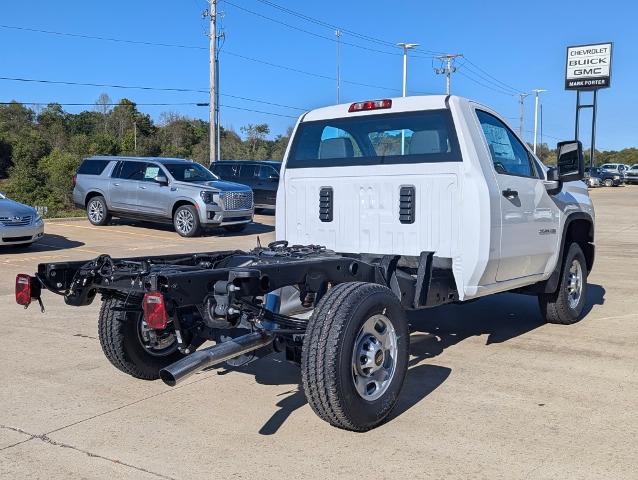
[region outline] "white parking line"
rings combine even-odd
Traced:
[[[159,235],[155,235],[124,231],[112,228],[97,227],[93,227],[84,225],[76,225],[60,223],[56,223],[56,225],[67,227],[77,228],[98,231],[128,235],[146,237],[157,239],[168,239],[174,237],[167,237]]]

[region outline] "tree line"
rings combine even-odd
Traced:
[[[48,216],[63,214],[72,210],[72,178],[83,158],[92,155],[154,156],[188,158],[209,166],[209,122],[173,113],[163,113],[157,123],[147,114],[140,112],[133,101],[123,98],[114,105],[110,98],[103,93],[97,101],[94,108],[77,113],[66,112],[60,104],[52,103],[37,111],[17,102],[0,105],[0,190],[15,200],[35,206],[47,207]],[[282,160],[288,141],[288,135],[279,135],[270,140],[270,127],[264,123],[253,123],[241,127],[239,133],[230,128],[220,128],[221,158],[226,159]]]
[[[193,159],[205,165],[209,164],[209,122],[173,113],[163,113],[157,123],[147,114],[140,112],[134,102],[125,98],[114,104],[106,94],[102,94],[96,102],[94,108],[74,114],[65,111],[60,104],[52,103],[37,111],[17,102],[0,105],[0,190],[15,200],[35,206],[47,207],[49,216],[64,214],[72,210],[72,178],[82,158],[92,155],[120,155],[176,157]],[[282,160],[291,132],[270,139],[270,127],[264,123],[252,123],[241,127],[239,133],[230,128],[220,128],[221,159]],[[638,163],[638,148],[627,148],[620,151],[596,151],[596,164],[616,162],[632,165]],[[539,148],[539,156],[548,166],[555,163],[556,151],[543,144]],[[589,150],[584,154],[588,163]]]

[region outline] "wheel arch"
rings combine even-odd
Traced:
[[[179,207],[183,206],[191,206],[195,208],[198,211],[197,206],[193,201],[184,199],[178,199],[174,204],[171,211],[171,218],[174,218],[176,212]]]
[[[104,193],[98,190],[90,190],[85,196],[84,200],[84,204],[85,208],[87,207],[90,200],[98,196],[100,196],[104,197],[106,202],[106,197]]]
[[[547,293],[555,292],[558,287],[562,271],[563,263],[563,259],[569,246],[574,242],[578,244],[584,253],[588,273],[592,271],[595,258],[594,235],[594,222],[592,217],[588,213],[582,212],[574,212],[567,217],[563,226],[562,233],[560,251],[555,268],[550,277],[545,283],[544,291]]]

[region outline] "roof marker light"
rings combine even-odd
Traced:
[[[383,99],[381,100],[372,100],[360,102],[352,103],[349,108],[347,112],[353,112],[373,110],[382,109],[388,109],[392,107],[392,99]]]

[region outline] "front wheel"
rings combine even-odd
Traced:
[[[577,243],[572,243],[569,247],[563,261],[561,277],[557,291],[553,293],[544,293],[539,295],[539,302],[542,314],[548,323],[562,324],[566,325],[576,323],[580,318],[586,302],[587,290],[587,266],[585,257],[581,248]]]
[[[370,283],[354,282],[340,284],[328,291],[319,303],[309,322],[303,345],[301,366],[303,387],[308,401],[314,412],[321,418],[334,426],[353,431],[364,431],[374,428],[386,420],[396,402],[407,371],[409,351],[409,333],[404,311],[396,296],[386,287]]]
[[[613,181],[610,179],[605,179],[603,183],[606,187],[612,187],[613,185]]]
[[[183,357],[178,348],[177,340],[174,333],[167,330],[155,331],[151,332],[147,327],[142,314],[134,311],[124,311],[126,306],[124,301],[113,299],[104,299],[99,316],[98,327],[100,344],[107,359],[119,370],[136,378],[147,380],[153,380],[158,379],[160,370]]]
[[[173,220],[175,230],[181,237],[194,237],[199,235],[201,228],[198,211],[191,205],[182,205],[175,212]]]

